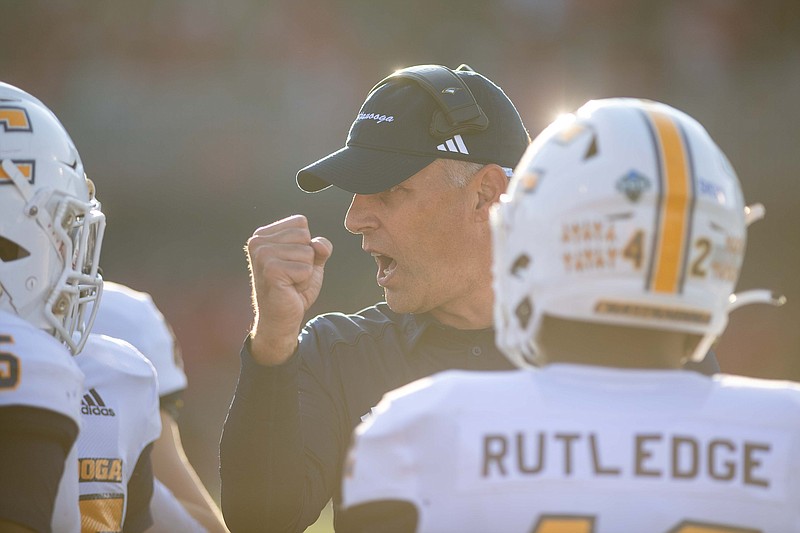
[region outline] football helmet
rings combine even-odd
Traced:
[[[495,320],[498,347],[518,366],[541,364],[536,355],[536,337],[544,315],[565,319],[699,334],[703,338],[690,358],[700,361],[727,324],[729,311],[741,304],[769,300],[766,292],[754,291],[737,300],[733,295],[744,256],[747,223],[763,214],[763,207],[751,210],[745,207],[739,180],[725,155],[696,120],[669,105],[637,99],[619,98],[589,101],[574,113],[558,118],[535,139],[516,168],[508,190],[492,213]]]
[[[86,178],[80,157],[70,137],[55,115],[36,98],[12,85],[0,83],[0,309],[8,311],[51,333],[74,353],[79,353],[94,319],[94,312],[87,313],[88,304],[97,300],[102,292],[102,279],[98,272],[98,262],[105,225],[105,218],[94,195],[94,185]]]

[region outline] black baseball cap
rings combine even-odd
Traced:
[[[487,78],[463,65],[454,71],[439,65],[420,65],[399,70],[378,83],[369,93],[349,131],[348,138],[343,148],[301,169],[296,176],[298,187],[307,192],[316,192],[333,185],[352,193],[371,194],[386,190],[411,177],[438,158],[454,159],[485,164],[495,163],[506,169],[509,174],[521,158],[531,140],[515,107],[503,90]]]

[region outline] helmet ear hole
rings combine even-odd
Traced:
[[[7,263],[30,256],[30,252],[20,245],[4,237],[0,236],[0,262]]]

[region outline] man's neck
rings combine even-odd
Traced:
[[[470,330],[490,328],[493,324],[493,297],[490,286],[488,290],[477,291],[467,298],[449,302],[446,304],[430,310],[429,314],[442,324],[458,329]]]

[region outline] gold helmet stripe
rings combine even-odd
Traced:
[[[676,293],[682,290],[683,281],[694,200],[694,192],[691,157],[683,135],[675,121],[665,113],[651,109],[646,112],[651,125],[657,152],[659,168],[660,192],[658,211],[659,222],[655,236],[648,288],[661,293]]]

